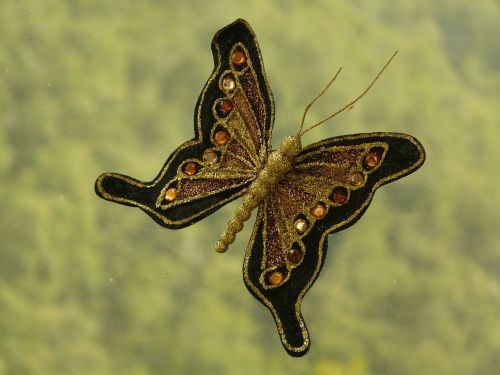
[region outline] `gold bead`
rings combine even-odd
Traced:
[[[232,219],[228,224],[228,225],[227,229],[233,234],[234,234],[242,230],[244,225],[241,221],[236,219]]]
[[[251,215],[251,210],[247,209],[246,207],[242,205],[237,208],[236,213],[235,215],[240,219],[245,221],[249,219]]]
[[[258,206],[258,202],[255,196],[255,195],[250,192],[248,192],[245,196],[243,200],[243,206],[244,206],[246,210],[250,211],[250,212]]]
[[[222,232],[221,239],[226,245],[228,245],[234,242],[236,237],[236,234],[230,231],[229,228],[227,228]]]
[[[221,240],[217,241],[214,247],[215,249],[218,253],[223,253],[227,251],[227,247]]]

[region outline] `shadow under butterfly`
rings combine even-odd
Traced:
[[[265,74],[256,36],[246,21],[240,19],[217,32],[211,44],[215,67],[196,103],[194,121],[195,137],[181,145],[170,155],[157,177],[149,183],[116,173],[104,173],[96,181],[95,190],[100,197],[118,203],[140,208],[162,226],[173,229],[186,227],[206,217],[227,203],[241,196],[243,200],[215,246],[217,252],[225,252],[254,209],[259,208],[244,260],[243,279],[249,292],[270,310],[274,318],[283,347],[291,356],[302,356],[308,351],[310,344],[309,334],[301,312],[301,300],[317,278],[325,260],[328,234],[347,228],[358,220],[367,208],[377,188],[413,172],[424,163],[424,149],[415,137],[398,133],[369,133],[332,137],[302,148],[301,139],[303,134],[350,107],[367,92],[391,60],[384,67],[363,93],[340,110],[302,131],[306,112],[334,81],[340,70],[321,93],[307,106],[299,133],[284,139],[277,151],[271,150],[271,135],[274,118],[274,102]]]

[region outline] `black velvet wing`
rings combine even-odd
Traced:
[[[358,220],[368,207],[377,188],[412,172],[423,164],[425,157],[424,150],[418,141],[409,135],[393,133],[369,133],[330,138],[307,147],[294,160],[293,169],[259,208],[255,227],[246,253],[243,271],[245,284],[251,293],[272,312],[283,346],[293,357],[306,354],[310,344],[309,334],[301,312],[301,300],[319,275],[326,255],[328,234],[347,228]]]
[[[102,198],[122,204],[141,208],[161,225],[170,228],[180,228],[193,224],[243,194],[254,179],[267,155],[274,116],[274,105],[271,91],[266,79],[259,49],[254,33],[245,20],[238,20],[217,33],[212,42],[214,69],[200,95],[195,108],[194,125],[195,138],[184,143],[171,154],[156,178],[149,182],[142,182],[134,178],[115,173],[104,173],[97,180],[95,186],[96,193]]]

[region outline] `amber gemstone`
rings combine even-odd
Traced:
[[[197,171],[197,164],[192,162],[189,162],[185,164],[183,170],[186,175],[191,176],[195,175]]]
[[[218,161],[218,157],[217,153],[211,150],[206,150],[203,155],[203,161],[209,165],[211,165],[216,164]]]
[[[292,247],[289,251],[287,256],[289,261],[292,263],[296,264],[300,262],[302,258],[303,254],[301,249],[297,247]]]
[[[241,50],[236,50],[232,55],[232,61],[234,65],[241,66],[245,64],[247,59],[245,53]]]
[[[283,282],[284,278],[283,274],[281,272],[275,271],[268,276],[268,279],[271,285],[277,286],[281,284]]]
[[[228,132],[224,130],[218,130],[214,135],[214,140],[215,144],[219,146],[223,146],[227,144],[229,142],[230,138],[230,136]]]
[[[294,227],[297,233],[301,234],[306,232],[308,228],[308,223],[305,219],[299,218],[294,223]]]
[[[233,108],[233,104],[229,99],[225,99],[220,102],[220,110],[221,110],[223,114],[227,114],[231,112]]]
[[[379,164],[380,160],[380,156],[375,152],[370,152],[366,155],[365,160],[366,164],[369,168],[373,168],[377,166]]]
[[[325,217],[326,213],[326,208],[324,204],[322,203],[317,203],[311,210],[311,214],[317,219],[321,219]]]
[[[350,176],[349,177],[349,181],[352,185],[357,186],[361,185],[362,184],[364,180],[364,176],[363,173],[359,172],[352,172]]]
[[[223,89],[227,91],[232,91],[235,87],[235,82],[233,78],[229,76],[227,76],[223,78],[222,83]]]
[[[171,202],[175,200],[177,196],[177,190],[174,188],[169,188],[165,193],[165,200],[169,202]]]
[[[342,187],[338,187],[336,188],[335,188],[331,196],[331,200],[332,199],[334,203],[339,204],[343,204],[347,201],[348,197],[348,194],[346,189]]]

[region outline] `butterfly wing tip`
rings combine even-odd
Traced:
[[[103,199],[129,205],[133,205],[134,201],[135,201],[144,195],[143,192],[144,184],[127,176],[108,172],[100,175],[97,179],[94,186],[95,191],[98,196]]]
[[[290,356],[295,357],[301,357],[308,353],[310,347],[309,343],[307,346],[303,347],[296,347],[298,348],[293,347],[289,348],[285,346],[284,347],[286,351]]]
[[[418,165],[419,166],[420,166],[425,162],[426,158],[426,152],[423,146],[419,140],[415,138],[413,138],[414,140],[414,142],[420,154],[420,161]]]
[[[214,36],[212,40],[212,49],[216,45],[225,40],[230,40],[233,35],[237,35],[239,33],[254,35],[253,31],[250,25],[246,20],[242,18],[238,18],[233,22],[227,25],[218,31]]]
[[[406,134],[405,133],[405,138],[412,144],[414,148],[413,151],[409,150],[408,149],[407,156],[413,159],[413,166],[412,171],[417,169],[421,167],[424,163],[426,159],[426,153],[424,148],[422,144],[416,137]]]
[[[102,173],[96,180],[94,186],[95,193],[101,198],[105,199],[106,191],[104,187],[103,188],[103,184],[107,177],[108,173]]]
[[[246,25],[248,25],[248,23],[245,19],[241,18],[239,18],[235,21],[233,22],[236,23],[242,23]]]

